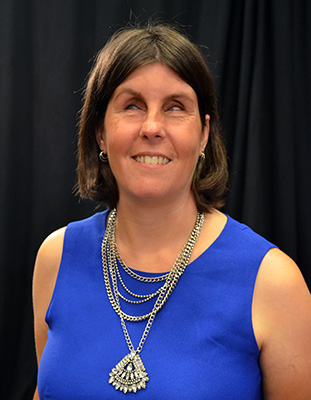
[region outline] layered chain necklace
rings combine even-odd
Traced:
[[[188,240],[179,254],[170,272],[157,277],[146,277],[139,275],[134,272],[126,265],[121,256],[116,243],[115,234],[117,211],[113,209],[108,218],[106,232],[102,244],[102,258],[104,279],[108,297],[113,308],[120,318],[122,328],[129,352],[111,371],[109,381],[116,389],[125,393],[132,392],[136,393],[140,389],[145,388],[149,378],[140,355],[153,322],[156,315],[166,302],[174,289],[179,279],[185,270],[187,266],[194,247],[204,222],[204,213],[198,213],[195,225]],[[150,294],[144,295],[137,294],[131,291],[125,284],[120,273],[117,260],[125,272],[130,276],[136,280],[146,283],[164,282],[162,286],[154,292]],[[120,302],[120,298],[128,303],[138,304],[146,302],[154,298],[156,298],[153,308],[149,313],[139,316],[128,315],[121,309]],[[139,322],[148,319],[136,351],[132,343],[125,321],[130,321]],[[118,281],[125,291],[137,300],[132,300],[122,295],[119,291]]]

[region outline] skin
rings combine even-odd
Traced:
[[[149,208],[151,203],[157,204],[160,198],[171,203],[181,204],[193,202],[192,196],[189,190],[194,170],[199,156],[207,143],[209,116],[205,116],[207,123],[203,130],[199,116],[197,97],[193,89],[169,68],[159,64],[152,64],[136,69],[115,91],[107,108],[104,124],[97,134],[98,143],[103,151],[108,154],[109,163],[117,182],[120,195],[120,202],[117,207],[130,204],[136,208],[137,201]],[[161,156],[170,161],[166,164],[149,165],[138,161],[134,157],[145,156]]]
[[[297,266],[290,258],[278,249],[273,249],[268,252],[263,261],[259,271],[255,287],[253,302],[253,326],[258,345],[261,352],[260,359],[260,364],[263,376],[264,399],[275,400],[287,399],[304,400],[311,399],[311,299],[309,291]]]
[[[108,106],[104,124],[97,132],[97,140],[101,149],[108,154],[110,166],[117,180],[120,195],[116,233],[116,239],[123,258],[128,265],[136,269],[151,272],[162,272],[169,271],[192,229],[197,211],[190,187],[192,177],[200,152],[207,145],[210,116],[206,115],[206,126],[202,128],[200,120],[196,95],[193,89],[168,68],[159,63],[137,68],[116,90]],[[292,260],[279,250],[271,249],[264,258],[257,277],[254,294],[252,312],[254,332],[261,353],[260,362],[263,378],[264,400],[306,400],[311,398],[311,297],[298,268]],[[48,327],[44,319],[53,291],[61,258],[65,227],[48,236],[39,250],[35,267],[33,289],[36,347],[39,362],[46,343]],[[190,263],[210,246],[220,234],[226,223],[226,216],[216,209],[208,214],[192,254]],[[170,160],[167,164],[151,165],[139,161],[145,161],[138,156],[160,156]],[[39,400],[36,392],[34,399]]]

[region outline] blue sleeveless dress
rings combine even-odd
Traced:
[[[113,309],[107,296],[103,277],[101,255],[101,244],[105,230],[107,212],[101,212],[85,220],[72,223],[66,228],[62,259],[55,288],[46,316],[46,321],[49,327],[48,338],[39,367],[38,378],[38,388],[40,400],[72,400],[141,399],[155,400],[164,399],[193,400],[257,400],[261,399],[261,374],[258,364],[259,352],[253,331],[251,314],[253,291],[258,269],[264,256],[274,246],[248,228],[229,217],[226,225],[219,237],[209,248],[187,267],[168,301],[155,319],[143,349],[140,355],[150,379],[146,388],[134,394],[117,391],[108,383],[110,371],[129,351],[124,338],[119,318]],[[149,293],[155,290],[157,284],[138,283],[122,272],[124,280],[135,293]],[[147,321],[126,323],[135,349],[138,345]],[[122,309],[129,314],[142,314],[149,312],[152,306],[148,302],[139,306],[122,302]],[[146,276],[157,274],[140,273]]]

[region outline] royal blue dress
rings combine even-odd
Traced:
[[[105,229],[107,212],[101,212],[87,219],[69,224],[65,233],[62,259],[53,295],[46,316],[46,321],[49,327],[48,338],[40,363],[38,375],[38,388],[40,400],[70,400],[141,399],[155,400],[164,399],[193,400],[261,400],[261,374],[258,363],[259,351],[253,332],[251,311],[254,286],[259,267],[264,256],[274,246],[255,233],[251,229],[229,217],[221,234],[210,247],[187,267],[168,301],[156,316],[148,337],[140,355],[150,379],[146,388],[134,393],[123,394],[108,383],[110,370],[129,352],[122,330],[119,317],[112,308],[107,295],[104,282],[101,257],[101,245]],[[157,284],[140,283],[127,276],[123,270],[122,275],[131,290],[138,293],[149,293],[155,290]],[[135,349],[138,345],[147,321],[126,323]],[[125,312],[135,315],[150,312],[152,305],[148,302],[139,306],[121,302]],[[157,274],[139,273],[148,277]]]

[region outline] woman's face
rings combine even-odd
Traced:
[[[202,129],[196,93],[191,87],[169,68],[161,64],[150,64],[138,68],[119,85],[114,92],[108,105],[103,126],[97,132],[97,139],[100,147],[108,156],[110,166],[118,185],[120,199],[148,200],[155,199],[162,201],[189,199],[192,178],[200,153],[205,147],[208,139],[209,125],[209,115],[206,116],[206,126]]]

